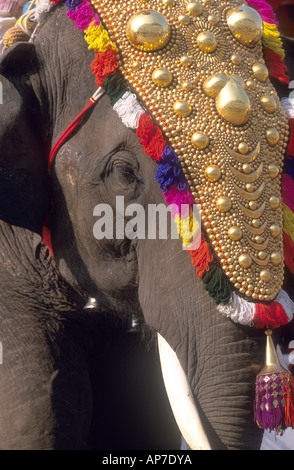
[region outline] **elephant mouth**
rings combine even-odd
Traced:
[[[211,450],[209,442],[198,412],[188,380],[175,353],[162,336],[158,333],[157,335],[160,359],[163,378],[166,390],[174,416],[180,431],[190,450]]]

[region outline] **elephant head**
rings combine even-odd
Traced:
[[[200,447],[216,449],[259,449],[263,431],[253,421],[254,381],[264,362],[265,337],[262,330],[234,322],[220,312],[206,285],[196,276],[189,252],[183,249],[181,239],[172,236],[172,229],[168,229],[166,237],[137,237],[132,214],[141,207],[143,215],[138,223],[148,226],[148,208],[167,204],[155,176],[159,162],[148,157],[140,139],[134,130],[126,126],[113,107],[113,95],[104,93],[84,114],[82,124],[76,127],[58,149],[49,173],[48,168],[50,149],[84,107],[97,88],[90,67],[94,59],[94,51],[89,51],[82,32],[75,28],[66,14],[66,6],[60,5],[53,9],[31,43],[17,43],[7,51],[1,61],[1,81],[3,85],[3,101],[1,116],[1,156],[0,177],[2,233],[19,227],[34,233],[30,243],[35,247],[38,234],[42,235],[49,222],[54,262],[62,283],[66,286],[65,302],[77,311],[92,298],[91,314],[98,317],[103,312],[108,312],[114,320],[159,333],[164,348],[168,344],[179,361],[187,379],[185,392],[192,395],[197,408],[192,410],[200,428]],[[110,236],[99,237],[97,224],[103,214],[110,216],[106,219],[110,224]],[[193,11],[199,4],[191,2],[191,16],[198,16]],[[128,222],[134,233],[125,231]],[[243,86],[232,80],[235,86],[243,90]],[[126,215],[122,226],[120,216]],[[205,40],[199,47],[207,47]],[[222,293],[226,296],[226,282]],[[177,378],[172,385],[177,389]],[[22,230],[19,236],[21,244]]]

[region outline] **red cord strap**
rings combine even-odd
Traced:
[[[103,88],[99,88],[90,99],[85,107],[75,118],[70,124],[67,128],[58,139],[53,147],[50,152],[48,166],[49,172],[51,172],[52,165],[54,161],[56,155],[58,151],[63,144],[73,132],[79,125],[82,121],[86,113],[105,93],[102,89]]]

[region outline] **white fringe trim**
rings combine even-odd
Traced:
[[[287,115],[288,119],[293,119],[294,117],[294,99],[290,98],[285,98],[285,97],[281,99],[281,103]]]
[[[51,9],[54,7],[54,2],[53,2],[49,0],[40,0],[42,1],[38,1],[34,10],[34,14],[33,19],[38,23],[39,23],[43,22],[46,18]]]
[[[290,321],[293,319],[294,309],[294,304],[287,293],[283,290],[281,290],[277,296],[274,301],[280,303],[283,307]]]
[[[254,302],[249,302],[244,299],[233,293],[233,297],[231,302],[227,305],[218,305],[217,310],[224,315],[230,318],[233,322],[242,324],[244,325],[253,326],[254,320],[255,310],[255,306]],[[285,291],[281,290],[277,296],[274,301],[280,303],[284,309],[287,316],[290,322],[293,318],[294,314],[294,303]]]
[[[129,92],[126,92],[122,97],[122,98],[117,101],[113,107],[113,108],[117,113],[126,127],[133,129],[135,129],[138,127],[140,116],[145,112],[138,102],[136,95]]]
[[[233,293],[233,297],[231,302],[227,305],[218,305],[217,308],[219,312],[225,315],[230,318],[233,322],[242,324],[244,325],[253,326],[253,321],[255,313],[255,305],[253,302],[249,302],[244,299]]]

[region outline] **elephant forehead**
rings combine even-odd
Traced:
[[[75,175],[76,177],[86,175],[90,165],[97,165],[101,162],[102,166],[105,159],[110,155],[121,149],[126,149],[131,151],[133,156],[139,158],[143,156],[143,152],[138,139],[134,131],[126,127],[118,117],[110,105],[107,96],[95,108],[89,119],[80,127],[77,133],[73,135],[59,151],[55,163],[55,167],[56,171],[60,177],[70,173]],[[150,163],[145,156],[146,164]]]

